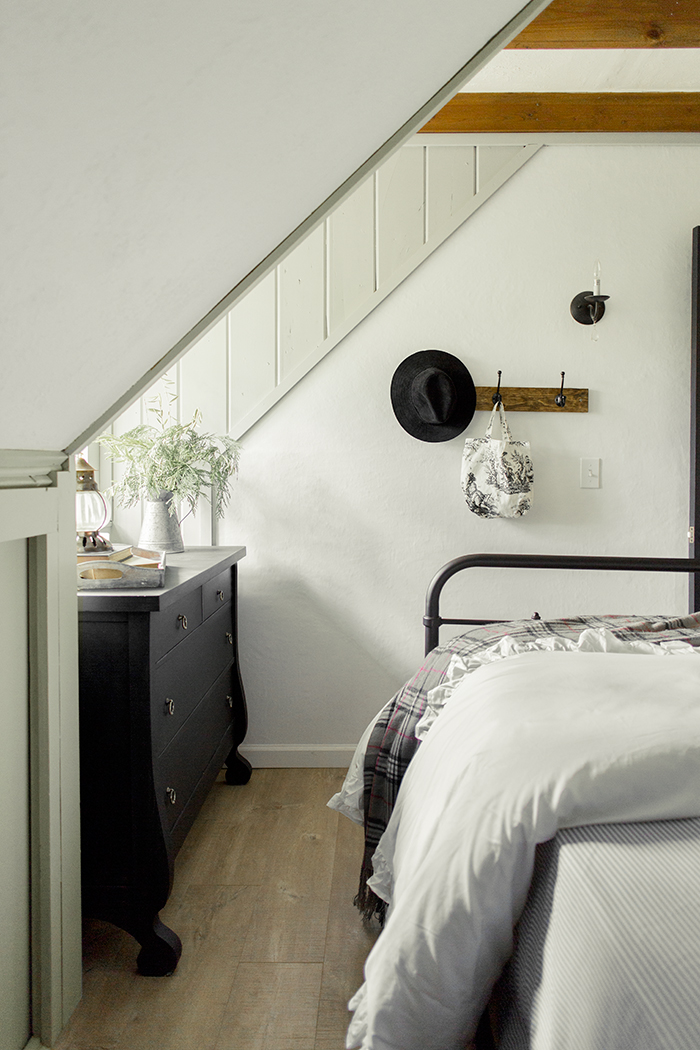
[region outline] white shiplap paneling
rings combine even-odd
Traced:
[[[425,206],[424,183],[424,149],[406,148],[397,152],[379,168],[376,175],[378,283],[379,287],[390,279],[395,272],[403,269],[411,257],[422,248],[424,241],[424,216]]]
[[[110,536],[113,542],[123,543],[136,542],[141,528],[142,512],[139,505],[129,508],[120,507],[114,498],[112,524]],[[141,423],[142,417],[142,401],[151,397],[150,392],[130,407],[115,420],[112,429],[114,434],[121,435]],[[124,468],[119,463],[111,462],[103,451],[100,457],[100,484],[104,489],[111,480],[117,481],[123,476]]]
[[[325,333],[325,225],[314,230],[278,267],[279,280],[278,291],[279,331],[279,375],[281,382],[305,360],[324,341]]]
[[[369,178],[328,218],[328,328],[330,335],[370,298],[375,290],[375,269],[374,265],[375,243],[374,180]]]
[[[249,414],[277,384],[277,313],[276,298],[277,274],[273,271],[235,305],[228,315],[229,337],[229,429],[235,430],[240,420]]]
[[[224,316],[179,362],[179,380],[180,422],[188,422],[198,409],[202,414],[201,428],[208,433],[223,434],[227,433],[228,413],[228,368],[227,323]],[[203,498],[199,503],[196,513],[189,514],[187,505],[180,507],[180,515],[186,515],[181,523],[184,546],[209,545],[214,541],[212,503]]]
[[[203,414],[202,427],[207,432],[226,433],[228,427],[227,408],[228,404],[227,387],[228,362],[226,318],[222,318],[180,361],[179,394],[181,423],[189,421],[198,408]]]
[[[476,191],[475,147],[471,146],[438,147],[426,147],[427,161],[427,240],[452,232],[456,215],[464,208],[473,197]]]
[[[158,420],[155,414],[156,410],[162,410],[165,415],[173,418],[178,422],[186,421],[182,413],[181,391],[179,380],[179,366],[175,366],[160,378],[141,399],[141,423],[151,426],[158,426]]]
[[[495,180],[507,165],[516,157],[522,153],[523,147],[519,145],[493,145],[489,146],[476,146],[477,157],[476,174],[476,191],[481,192],[486,190],[490,183]]]

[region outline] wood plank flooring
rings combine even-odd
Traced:
[[[353,905],[362,851],[362,829],[327,808],[326,802],[340,787],[345,771],[334,769],[258,769],[248,785],[236,788],[217,781],[176,861],[174,890],[161,918],[181,936],[184,953],[174,976],[149,979],[136,974],[137,944],[128,935],[104,923],[86,923],[84,942],[84,996],[54,1050],[343,1050],[348,1020],[347,1002],[362,981],[362,965],[376,935],[367,931]]]

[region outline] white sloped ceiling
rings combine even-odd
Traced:
[[[268,254],[477,54],[524,7],[523,0],[348,0],[343,2],[260,0],[121,0],[117,3],[87,0],[8,0],[0,56],[4,85],[2,163],[1,276],[2,400],[0,404],[0,448],[65,448],[111,406]],[[533,17],[546,4],[537,0],[525,9]]]

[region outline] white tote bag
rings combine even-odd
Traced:
[[[469,509],[480,517],[489,518],[499,517],[508,518],[522,516],[530,509],[533,492],[533,467],[529,456],[530,442],[514,441],[508,426],[503,405],[499,402],[493,409],[484,438],[466,439],[463,454],[461,476],[462,487]],[[497,411],[499,415],[498,436],[494,437],[492,433]]]

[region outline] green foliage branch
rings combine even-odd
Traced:
[[[148,410],[155,416],[155,425],[142,424],[119,436],[104,434],[97,439],[113,460],[127,465],[123,477],[112,485],[109,491],[125,507],[132,507],[141,499],[158,500],[162,493],[173,493],[168,505],[171,514],[175,514],[177,503],[183,502],[189,505],[188,514],[194,511],[201,495],[210,500],[209,491],[213,492],[213,501],[216,517],[221,518],[231,497],[230,480],[237,472],[241,446],[231,438],[197,431],[203,417],[198,408],[189,422],[181,424],[171,415],[170,408],[177,396],[169,393],[169,406],[165,411],[161,395],[151,399],[156,405]]]

